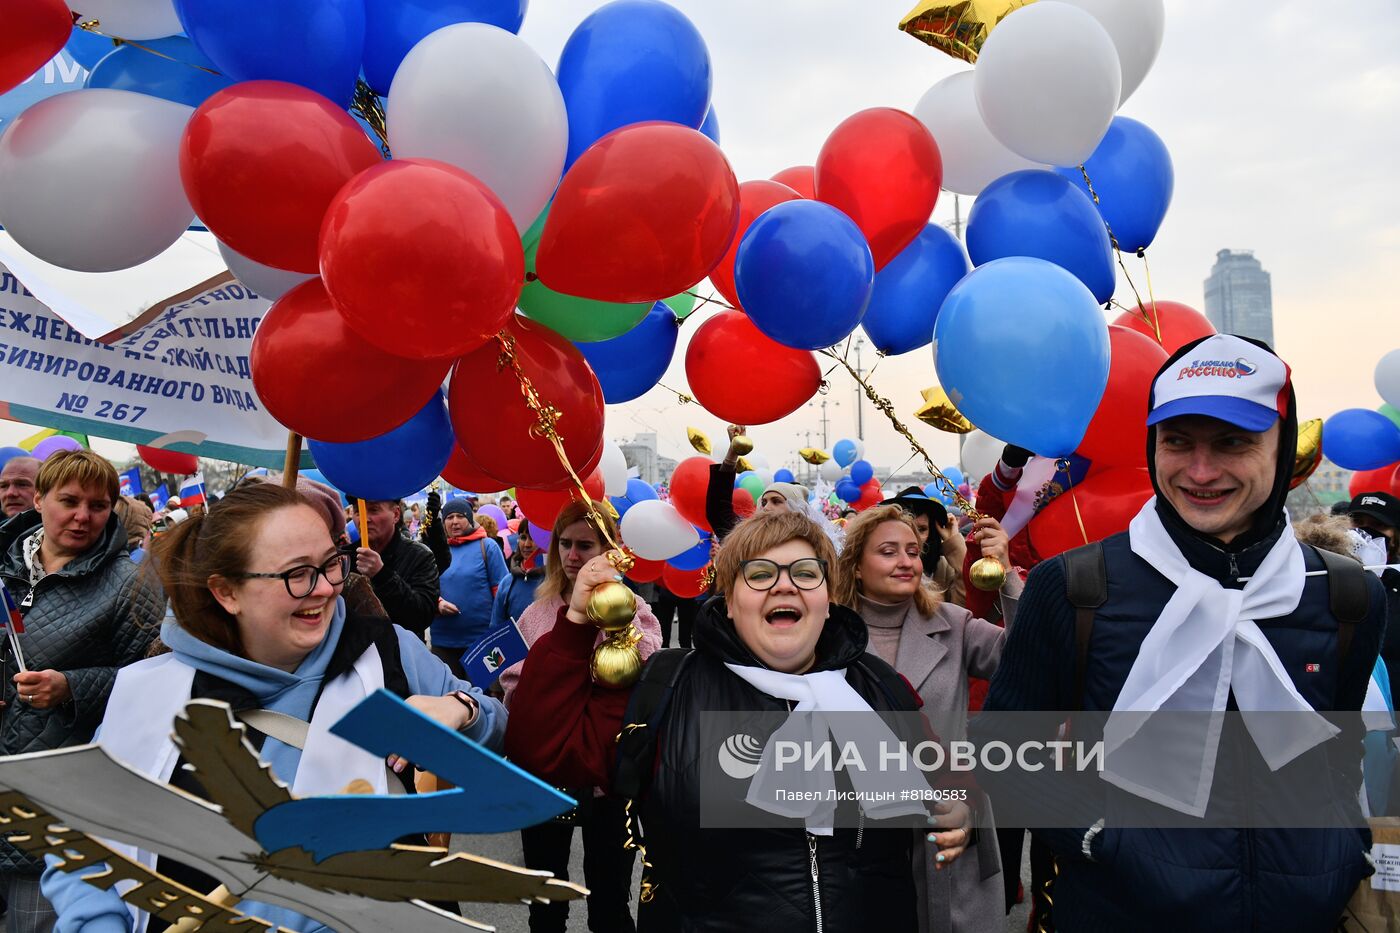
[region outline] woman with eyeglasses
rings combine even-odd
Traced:
[[[349,559],[335,549],[325,520],[301,494],[278,485],[256,484],[233,489],[216,507],[177,526],[157,543],[154,562],[171,603],[160,637],[172,651],[124,668],[118,673],[97,739],[113,756],[181,789],[203,797],[199,783],[182,768],[170,735],[172,722],[191,698],[226,701],[239,717],[262,710],[283,714],[267,734],[247,723],[248,737],[272,772],[299,796],[339,793],[359,778],[380,793],[406,792],[414,773],[404,760],[392,756],[387,762],[338,753],[325,729],[380,686],[388,689],[429,717],[494,749],[501,748],[506,718],[502,705],[453,675],[417,637],[379,618],[348,616],[340,594]],[[86,885],[77,875],[49,869],[42,888],[59,914],[59,929],[132,930],[128,907],[115,894]],[[325,930],[320,924],[279,907],[248,901],[239,908],[295,931]],[[215,889],[215,880],[162,858],[156,869],[199,892]],[[164,928],[153,917],[148,932]]]
[[[807,516],[786,510],[748,518],[727,537],[715,564],[718,595],[706,604],[696,624],[694,649],[657,652],[630,689],[612,689],[593,683],[589,663],[597,632],[585,615],[593,589],[618,577],[603,555],[582,566],[567,604],[559,607],[553,629],[534,643],[515,691],[506,750],[515,761],[558,784],[600,784],[632,799],[633,834],[646,848],[639,930],[760,930],[766,933],[857,930],[914,931],[919,923],[912,864],[915,848],[927,838],[937,846],[941,866],[951,863],[971,840],[971,811],[957,800],[969,790],[917,770],[870,776],[884,790],[872,791],[866,775],[844,771],[829,775],[832,790],[860,791],[871,803],[828,803],[826,794],[808,795],[788,805],[755,793],[801,775],[776,773],[772,755],[756,752],[776,735],[815,728],[807,712],[848,714],[825,719],[836,742],[923,741],[929,736],[892,712],[915,713],[918,699],[887,663],[867,653],[867,627],[853,611],[831,602],[829,576],[836,557],[828,536]],[[707,810],[700,798],[728,788],[730,804],[724,811]],[[908,798],[878,802],[898,787]],[[944,803],[931,801],[929,790],[944,794]]]

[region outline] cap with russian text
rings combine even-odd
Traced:
[[[1265,347],[1234,335],[1218,334],[1201,341],[1159,375],[1153,385],[1153,403],[1147,422],[1150,426],[1182,415],[1202,415],[1222,420],[1249,431],[1263,432],[1287,414],[1291,374],[1287,364]]]
[[[1385,492],[1363,492],[1353,498],[1348,513],[1352,515],[1365,515],[1389,527],[1400,528],[1400,498]]]

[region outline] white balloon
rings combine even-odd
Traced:
[[[625,456],[616,443],[606,439],[603,444],[603,450],[600,466],[605,485],[605,494],[614,497],[623,496],[627,493],[628,468]]]
[[[390,144],[396,158],[429,158],[455,165],[482,181],[502,200],[520,230],[528,230],[548,202],[561,177],[568,143],[568,120],[563,98],[552,71],[522,39],[493,25],[460,22],[435,31],[414,46],[397,70],[388,95],[387,119]]]
[[[154,39],[181,34],[183,27],[176,12],[173,0],[68,0],[69,10],[80,15],[80,22],[97,21],[99,30],[103,35],[132,40]]]
[[[1060,0],[1087,11],[1095,17],[1110,35],[1119,57],[1122,77],[1120,104],[1136,90],[1149,72],[1159,53],[1165,31],[1165,12],[1163,0]]]
[[[108,272],[133,267],[160,254],[177,241],[195,217],[181,184],[178,155],[181,136],[194,109],[148,95],[113,89],[88,89],[64,93],[43,100],[26,109],[0,137],[0,222],[23,248],[52,264],[80,272]]]
[[[991,472],[1000,458],[1005,443],[980,430],[975,430],[965,435],[960,454],[961,468],[967,482],[974,493],[984,477]]]
[[[261,264],[240,254],[221,241],[216,241],[218,249],[228,268],[241,283],[261,297],[275,301],[298,285],[317,277],[316,275],[279,269]]]
[[[828,483],[833,484],[837,483],[842,477],[846,475],[846,469],[840,465],[834,460],[827,460],[818,467],[818,472],[821,479]]]
[[[699,543],[698,531],[669,503],[658,500],[645,500],[631,506],[622,518],[621,529],[624,543],[641,558],[649,560],[666,560],[685,552]]]
[[[978,107],[988,129],[1002,144],[1024,158],[1057,166],[1080,165],[1091,155],[1107,131],[1119,103],[1122,75],[1112,38],[1090,13],[1056,0],[1041,0],[1012,12],[995,29],[984,44],[975,69],[974,88]]]
[[[1389,352],[1379,361],[1374,374],[1375,385],[1378,392],[1386,403],[1395,408],[1400,409],[1400,348]]]
[[[773,471],[765,469],[756,469],[754,472],[756,477],[760,480],[762,484],[765,488],[774,482],[774,475]]]
[[[754,453],[749,453],[744,457],[756,472],[770,469],[770,463],[768,459],[765,455]]]
[[[914,115],[926,126],[937,142],[942,159],[944,189],[963,195],[977,195],[995,179],[1015,171],[1044,168],[1043,164],[1028,160],[1007,149],[988,129],[978,109],[974,92],[974,72],[970,70],[952,75],[932,86],[914,108]]]

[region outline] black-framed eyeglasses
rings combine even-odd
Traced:
[[[748,587],[758,591],[768,591],[776,585],[782,572],[786,571],[794,586],[802,590],[815,590],[826,582],[827,562],[819,558],[803,558],[788,564],[779,564],[769,559],[760,558],[740,562],[740,575]]]
[[[307,564],[299,565],[279,573],[257,572],[244,572],[232,576],[242,579],[282,579],[289,595],[293,598],[300,599],[309,596],[315,589],[323,576],[332,586],[338,586],[344,583],[348,568],[348,557],[344,554],[338,553],[319,566]]]

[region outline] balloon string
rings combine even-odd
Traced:
[[[656,386],[675,395],[679,404],[683,405],[695,403],[695,399],[691,396],[687,394],[671,388],[663,384],[658,382]]]
[[[1069,496],[1085,545],[1091,543],[1079,508],[1075,494],[1073,481],[1070,472],[1070,462],[1066,459],[1056,460],[1056,468],[1065,473],[1067,486],[1066,492]]]
[[[584,506],[593,525],[609,546],[608,561],[622,573],[634,567],[635,559],[610,533],[597,503],[592,499],[571,463],[563,446],[563,439],[558,429],[558,423],[563,413],[542,398],[517,359],[515,339],[503,331],[495,336],[501,350],[497,362],[498,371],[509,367],[518,380],[521,392],[530,411],[534,413],[536,420],[529,433],[533,436],[546,438],[553,447],[559,461],[566,470],[577,494]]]
[[[941,490],[973,521],[980,520],[983,516],[933,462],[929,454],[900,420],[892,403],[877,392],[847,360],[838,355],[831,349],[817,351],[833,359],[850,374],[851,378],[861,387],[866,397],[890,422],[893,427],[922,459],[927,470],[935,479]]]
[[[1137,300],[1137,314],[1153,326],[1158,344],[1162,344],[1160,327],[1155,319],[1155,302],[1153,306],[1153,315],[1149,318],[1141,296],[1124,262],[1119,242],[1110,224],[1100,211],[1117,263]],[[1101,201],[1084,164],[1078,166],[1092,200],[1096,207],[1101,207]]]
[[[212,75],[222,76],[222,73],[208,67],[184,61],[138,42],[102,32],[100,20],[91,20],[78,22],[78,14],[74,14],[75,25],[85,31],[101,37],[109,39],[118,45],[127,45],[158,57],[202,71]]]
[[[387,117],[379,98],[363,79],[357,79],[351,110],[365,121],[379,138],[381,150],[386,158],[392,157],[387,134]]]
[[[1163,343],[1160,322],[1154,295],[1150,271],[1150,266],[1148,262],[1145,248],[1140,248],[1137,252],[1137,256],[1142,260],[1145,272],[1147,289],[1152,308],[1152,322],[1159,345]]]

